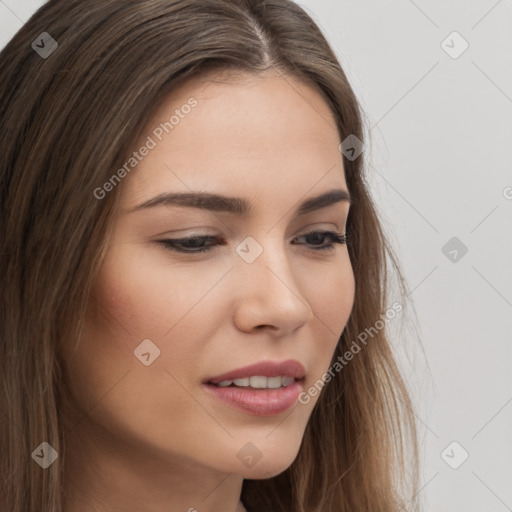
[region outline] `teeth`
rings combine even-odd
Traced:
[[[249,378],[250,382],[250,387],[259,389],[268,387],[267,382],[268,378],[263,376],[253,376]]]
[[[294,378],[290,377],[282,377],[282,386],[287,386],[293,383],[294,382]]]
[[[266,387],[273,389],[278,388],[282,386],[282,377],[278,376],[279,377],[270,377],[266,379]]]
[[[250,387],[256,389],[275,389],[288,386],[293,383],[295,379],[292,377],[285,377],[279,376],[275,377],[255,376],[231,380],[225,380],[215,384],[220,387],[227,387],[233,385],[240,387]]]

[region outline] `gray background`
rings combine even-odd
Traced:
[[[399,256],[411,291],[409,297],[417,310],[417,334],[397,330],[395,348],[414,397],[422,442],[423,463],[421,496],[427,512],[512,512],[512,241],[512,4],[511,0],[451,1],[301,0],[302,4],[320,25],[336,51],[366,114],[369,139],[365,147],[370,183],[388,233]],[[23,0],[0,0],[0,48],[4,45],[43,2]],[[466,453],[470,456],[461,464]]]

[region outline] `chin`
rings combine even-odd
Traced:
[[[294,447],[292,451],[287,451],[269,450],[272,455],[262,455],[260,459],[250,467],[244,468],[240,473],[243,478],[248,479],[265,479],[275,477],[289,468],[297,457],[299,446]]]
[[[244,479],[252,479],[256,480],[272,478],[282,473],[288,469],[294,461],[292,460],[288,460],[286,461],[274,461],[269,464],[262,464],[261,467],[258,463],[254,468],[243,473],[242,475]]]

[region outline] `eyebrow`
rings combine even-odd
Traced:
[[[130,210],[130,212],[162,206],[176,206],[197,208],[217,212],[227,212],[239,216],[247,216],[251,211],[251,203],[243,198],[227,196],[209,193],[189,192],[191,193],[163,193],[136,206]],[[300,216],[329,206],[341,202],[351,202],[351,198],[349,192],[344,189],[333,189],[302,202],[296,210],[295,215]]]

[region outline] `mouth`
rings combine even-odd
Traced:
[[[295,379],[294,377],[286,376],[267,377],[265,376],[252,376],[248,377],[231,380],[227,379],[217,383],[211,382],[207,382],[211,385],[224,388],[227,387],[233,387],[255,389],[276,389],[289,386],[298,380],[304,380],[302,379]]]
[[[289,379],[298,380],[303,379],[306,373],[303,365],[297,361],[292,359],[284,361],[276,361],[266,360],[247,366],[243,367],[206,379],[205,382],[224,387],[232,385],[246,387],[250,386],[257,389],[266,387],[275,388],[288,385],[293,382]]]
[[[284,412],[297,402],[298,397],[303,388],[305,377],[304,367],[296,361],[290,360],[281,362],[264,361],[247,367],[241,368],[207,379],[203,383],[206,390],[227,405],[247,414],[258,416],[272,416]]]

